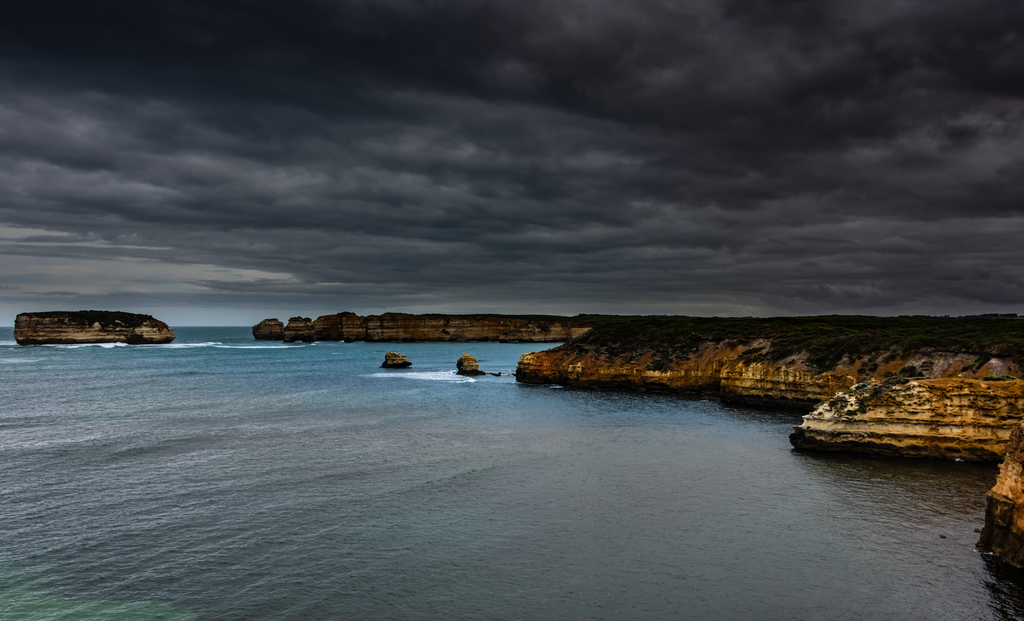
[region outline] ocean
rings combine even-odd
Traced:
[[[525,343],[283,343],[254,341],[248,328],[177,328],[178,340],[167,346],[16,346],[8,328],[0,338],[0,620],[595,619],[794,620],[1024,619],[1024,574],[974,550],[997,465],[795,452],[786,438],[802,412],[730,406],[710,396],[602,392],[517,384],[511,374],[521,354],[551,346]],[[483,370],[503,373],[470,379],[454,375],[455,361],[465,351],[477,357]],[[414,366],[403,370],[379,369],[387,350],[407,354]]]

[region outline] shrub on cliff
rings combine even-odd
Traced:
[[[565,344],[566,349],[578,355],[589,353],[612,358],[626,357],[635,358],[654,351],[663,359],[685,360],[706,341],[748,343],[756,339],[771,340],[770,347],[751,356],[751,360],[780,360],[795,354],[806,354],[807,363],[819,372],[832,370],[844,359],[898,357],[912,352],[929,351],[973,352],[986,362],[994,355],[1007,356],[1024,363],[1024,321],[1009,319],[927,317],[886,317],[840,316],[760,318],[634,317],[612,320]]]

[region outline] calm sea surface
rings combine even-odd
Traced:
[[[698,398],[595,392],[516,384],[510,375],[520,354],[548,347],[535,344],[294,344],[254,342],[248,328],[180,328],[174,345],[17,347],[8,328],[0,337],[0,619],[296,619],[950,619],[1019,619],[1024,617],[1024,576],[974,549],[984,512],[984,496],[998,472],[995,465],[804,454],[791,451],[787,436],[800,414],[729,406]],[[464,350],[502,377],[460,378],[451,371]],[[415,365],[407,370],[378,369],[388,349],[407,354]]]

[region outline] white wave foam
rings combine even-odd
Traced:
[[[435,372],[384,372],[371,374],[367,377],[413,379],[431,381],[445,381],[459,383],[468,383],[477,381],[472,378],[458,375],[453,371],[437,371]]]
[[[230,349],[294,349],[296,346],[286,345],[254,345],[244,346],[222,345],[216,345],[215,348]]]
[[[38,362],[43,359],[0,359],[0,363],[5,364],[31,363]]]
[[[45,347],[51,347],[63,349],[74,349],[86,347],[97,347],[106,348],[123,347],[128,346],[124,343],[85,343],[83,344],[65,344],[43,345]]]
[[[159,345],[157,346],[161,348],[174,349],[196,348],[205,347],[212,347],[220,345],[220,342],[204,342],[202,343],[174,343]]]

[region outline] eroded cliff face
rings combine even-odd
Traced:
[[[1004,560],[1018,567],[1024,567],[1024,427],[1018,425],[1012,429],[1005,456],[996,484],[987,495],[987,506],[985,522],[978,545],[979,550],[992,552]]]
[[[298,341],[307,342],[311,342],[316,341],[314,323],[310,318],[296,317],[292,317],[283,331],[283,342],[294,342]]]
[[[949,352],[921,352],[897,356],[884,356],[882,361],[871,359],[842,360],[835,368],[820,373],[808,364],[805,355],[797,354],[777,361],[763,361],[757,354],[772,347],[768,339],[746,341],[704,341],[683,359],[662,356],[653,352],[632,358],[625,356],[614,358],[589,353],[577,354],[568,346],[522,355],[518,365],[516,380],[525,383],[558,384],[594,388],[675,391],[716,391],[724,400],[744,403],[789,407],[808,407],[858,383],[906,372],[910,368],[922,377],[983,377],[987,375],[1020,374],[1020,368],[1007,358],[990,358],[982,364],[976,354]]]
[[[332,340],[386,342],[439,341],[463,342],[474,341],[495,341],[558,342],[582,335],[593,327],[582,322],[516,318],[490,315],[418,315],[395,313],[364,317],[346,312],[319,317],[307,327],[303,318],[292,318],[282,332],[278,340]],[[254,327],[254,337],[260,326],[276,321],[268,319]],[[261,329],[268,339],[276,337]]]
[[[795,448],[834,451],[852,451],[889,456],[948,458],[976,461],[999,461],[1005,452],[1012,431],[1024,418],[1024,381],[984,381],[959,378],[909,381],[892,378],[884,382],[872,381],[859,384],[823,402],[796,427],[790,438]]]
[[[146,344],[161,344],[173,342],[175,334],[167,324],[148,315],[109,311],[56,311],[36,313],[23,313],[16,316],[14,338],[19,345],[111,343]]]
[[[284,332],[285,324],[276,319],[265,319],[252,328],[253,335],[256,340],[284,340]]]

